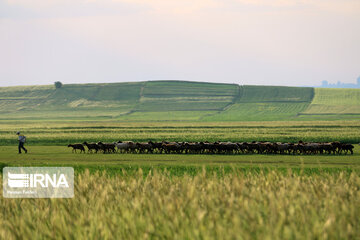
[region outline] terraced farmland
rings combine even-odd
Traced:
[[[181,81],[150,81],[148,82],[100,84],[73,84],[65,85],[60,89],[56,89],[52,86],[37,86],[0,88],[0,120],[40,120],[44,119],[53,120],[107,120],[130,121],[249,121],[327,120],[358,119],[360,115],[360,89],[319,89],[295,87],[263,86],[241,86],[234,84],[223,84]]]
[[[140,103],[135,109],[137,111],[144,112],[181,111],[220,111],[225,107],[233,102],[234,98],[236,98],[238,94],[238,86],[234,84],[220,84],[204,83],[177,81],[170,81],[158,82],[147,82],[141,94]]]
[[[315,96],[310,106],[303,112],[302,111],[302,115],[324,115],[354,115],[360,117],[360,89],[334,89],[316,88],[315,91]]]
[[[246,85],[241,88],[243,89],[241,97],[237,101],[241,103],[277,102],[311,102],[314,95],[314,88],[296,87],[269,86],[250,86]]]
[[[243,86],[240,91],[240,95],[236,102],[223,111],[209,116],[205,116],[202,120],[213,121],[250,121],[295,119],[298,113],[304,111],[309,105],[313,97],[314,93],[312,88],[279,87],[271,86]]]
[[[264,103],[237,103],[231,106],[226,110],[212,115],[204,116],[201,120],[208,121],[240,121],[279,120],[295,120],[298,113],[306,109],[309,105],[309,103],[301,103],[271,102],[266,102]]]
[[[115,83],[113,84],[86,84],[76,85],[78,84],[65,85],[60,89],[55,90],[53,86],[7,87],[9,88],[0,88],[0,105],[1,119],[56,119],[76,119],[80,120],[87,119],[96,119],[113,118],[119,115],[127,113],[133,109],[138,100],[141,88],[144,83]]]

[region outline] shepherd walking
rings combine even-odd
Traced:
[[[26,153],[27,153],[27,149],[24,146],[25,141],[26,143],[26,137],[22,134],[19,132],[15,133],[18,135],[18,138],[19,144],[18,146],[19,154],[23,153],[21,151],[22,148],[25,152]]]

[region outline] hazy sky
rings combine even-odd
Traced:
[[[100,0],[0,0],[0,86],[39,84],[51,84],[55,81],[66,83],[138,81],[140,80],[189,80],[249,84],[284,85],[319,85],[323,79],[333,83],[338,81],[347,82],[355,82],[360,75],[360,0]]]

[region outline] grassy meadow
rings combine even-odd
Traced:
[[[329,115],[341,115],[345,116],[346,115],[351,116],[351,115],[355,116],[359,118],[360,114],[360,91],[357,89],[336,89],[316,88],[314,98],[308,109],[307,109],[301,114],[305,114],[307,116],[316,115],[320,116]]]
[[[221,176],[234,170],[252,174],[262,171],[267,172],[271,170],[275,170],[282,173],[286,173],[290,169],[295,173],[310,175],[326,173],[332,174],[342,172],[346,174],[354,172],[360,173],[360,147],[355,145],[354,155],[285,155],[269,155],[247,154],[232,155],[190,154],[91,154],[73,154],[71,149],[65,146],[27,146],[29,153],[18,155],[16,146],[0,146],[0,167],[11,166],[70,166],[74,168],[76,172],[82,172],[88,168],[92,174],[97,171],[105,171],[111,175],[122,175],[124,170],[129,174],[132,174],[141,168],[145,174],[153,170],[163,171],[167,170],[173,176],[193,175],[201,172],[203,167],[210,173],[215,173]]]
[[[4,121],[0,121],[0,132],[1,134],[0,145],[16,145],[17,141],[15,133],[22,130],[27,137],[28,144],[33,145],[66,145],[70,143],[81,143],[85,141],[92,142],[96,142],[101,141],[110,142],[122,140],[141,141],[189,141],[265,141],[298,142],[298,140],[319,142],[336,141],[351,143],[360,143],[360,121],[327,121],[261,122],[211,122],[207,123],[193,122],[137,122],[133,123],[129,122],[101,121],[96,122],[88,121],[46,121],[42,120],[36,122],[32,121],[10,122]]]

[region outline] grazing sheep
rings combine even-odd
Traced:
[[[348,152],[349,150],[351,154],[353,154],[353,150],[354,146],[351,144],[342,144],[342,149],[345,153],[346,155]]]
[[[72,147],[73,148],[72,151],[73,152],[75,151],[76,154],[76,150],[79,149],[81,154],[83,151],[85,154],[85,149],[83,145],[81,144],[69,144],[68,147]]]
[[[107,153],[115,153],[115,144],[113,143],[106,143],[98,142],[97,144],[103,152],[104,154]]]
[[[87,151],[92,153],[94,149],[96,154],[100,148],[96,143],[87,143],[86,140],[83,144],[87,146],[88,149],[89,150]]]
[[[115,144],[118,151],[121,152],[130,152],[136,148],[136,147],[135,143],[131,142],[132,141],[128,141],[122,142],[123,141],[119,141],[114,143]]]
[[[179,154],[239,154],[241,153],[246,154],[299,154],[305,155],[316,154],[349,154],[347,153],[353,154],[354,146],[351,144],[341,143],[337,141],[331,142],[306,142],[300,141],[297,143],[292,143],[256,141],[248,142],[220,142],[220,141],[209,143],[211,142],[168,142],[164,141],[160,142],[144,142],[118,141],[113,143],[106,143],[100,142],[96,143],[70,144],[67,146],[73,148],[73,152],[80,149],[80,152],[85,152],[85,145],[88,149],[88,153],[98,152],[99,150],[103,153],[138,153],[142,154],[149,153],[164,153],[168,154],[172,153]]]

